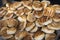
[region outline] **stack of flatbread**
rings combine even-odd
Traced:
[[[56,36],[55,30],[60,30],[60,5],[57,4],[51,5],[49,1],[40,1],[42,2],[38,1],[32,1],[34,2],[30,1],[20,1],[20,2],[6,3],[6,6],[1,7],[0,10],[0,19],[1,17],[0,22],[0,34],[4,39],[9,40],[44,40],[42,39],[49,40],[55,40]]]

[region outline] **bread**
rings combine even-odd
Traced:
[[[13,14],[12,13],[8,13],[4,16],[3,20],[5,20],[13,17]]]
[[[15,14],[18,16],[20,16],[24,14],[24,8],[20,8],[22,9],[17,10]]]
[[[35,24],[31,22],[28,22],[25,29],[27,31],[31,31],[29,30],[33,29],[33,26],[34,28]]]
[[[7,13],[14,13],[14,11],[9,9],[8,7],[7,9]]]
[[[29,8],[24,8],[24,12],[26,16],[27,15],[30,13],[31,13],[32,10],[28,9]]]
[[[2,6],[0,9],[0,35],[6,40],[55,40],[56,34],[56,32],[54,31],[60,30],[60,5],[56,4],[53,5],[49,3],[51,2],[47,0],[39,0],[41,1],[35,0],[21,0],[20,2],[16,1],[6,3],[6,5]]]
[[[29,13],[27,16],[27,21],[32,22],[34,22],[36,19],[33,14],[34,13]]]
[[[21,22],[25,22],[27,19],[26,15],[22,15],[23,16],[19,16],[17,19]]]
[[[55,8],[51,7],[46,7],[43,12],[44,14],[44,16],[53,17],[55,14]]]
[[[14,2],[11,4],[12,3],[8,3],[7,2],[6,7],[9,7],[10,10],[14,10],[22,5],[22,2]]]
[[[21,6],[17,8],[17,10],[24,9],[24,6]]]
[[[21,32],[22,31],[26,28],[27,22],[20,22],[18,28]]]
[[[60,14],[57,14],[57,12],[53,18],[53,21],[56,22],[60,22]]]
[[[8,28],[9,27],[2,27],[0,31],[1,31],[1,35],[6,34],[8,33],[6,33]]]
[[[56,13],[60,13],[60,5],[57,9],[56,7]]]
[[[9,40],[16,40],[14,36],[13,37],[8,39]]]
[[[58,22],[54,22],[46,26],[50,29],[56,30],[60,30],[60,23],[59,22],[57,23]]]
[[[11,27],[13,28],[9,28],[7,31],[7,34],[15,34],[17,30],[15,27]]]
[[[41,27],[44,25],[47,25],[51,23],[52,21],[53,20],[45,16],[42,17],[36,20],[36,26]]]
[[[55,30],[49,29],[47,26],[45,27],[46,26],[42,27],[41,31],[42,31],[46,33],[54,33]]]
[[[16,27],[18,25],[18,21],[15,19],[11,18],[6,20],[8,27]]]
[[[7,34],[7,31],[8,27],[4,27],[2,28],[1,29],[1,35],[4,39],[8,39],[12,37],[13,37],[13,35]]]
[[[30,1],[22,1],[23,5],[24,6],[31,10],[32,8],[32,2]]]
[[[20,40],[24,38],[24,37],[28,35],[26,31],[22,31],[21,33],[20,31],[15,34],[15,38],[16,40]]]
[[[60,13],[60,5],[56,4],[52,5],[54,6],[51,6],[55,8],[55,12],[58,13]]]
[[[43,26],[40,22],[38,18],[35,22],[36,26],[38,27],[42,27]]]
[[[8,34],[4,34],[1,36],[5,39],[8,39],[13,37],[13,35]]]
[[[34,10],[42,10],[42,3],[41,5],[40,1],[34,1],[32,6]]]
[[[47,25],[51,23],[52,23],[52,19],[48,19],[47,21],[43,23],[43,25]]]
[[[4,23],[2,22],[4,21],[0,20],[0,29],[5,26],[1,25]]]
[[[38,11],[34,10],[33,13],[36,18],[39,18],[43,16],[43,12],[42,11]]]
[[[34,33],[34,32],[38,31],[38,27],[35,26],[33,29],[32,28],[30,32]]]
[[[36,32],[34,36],[34,40],[42,40],[44,38],[45,34],[43,32],[37,31],[39,32]]]
[[[53,33],[51,34],[46,34],[45,39],[46,40],[55,40],[56,36],[57,35]]]
[[[31,35],[27,35],[27,36],[22,39],[24,40],[33,40],[33,37]]]
[[[7,27],[7,25],[6,20],[0,20],[0,29],[3,27]]]
[[[6,12],[5,8],[4,10],[3,8],[4,7],[0,8],[0,18],[4,16]]]
[[[41,1],[41,3],[44,9],[49,5],[50,5],[50,1],[43,1],[45,0]]]

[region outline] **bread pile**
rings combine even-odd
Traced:
[[[60,5],[57,4],[51,5],[49,1],[40,1],[42,2],[38,1],[32,1],[34,2],[28,1],[23,1],[19,2],[7,3],[6,6],[1,7],[0,10],[0,34],[4,39],[9,40],[44,40],[42,39],[49,40],[55,40],[56,37],[55,30],[60,30]]]

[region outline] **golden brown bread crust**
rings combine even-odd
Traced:
[[[45,8],[43,14],[44,12],[44,16],[53,17],[55,14],[55,9],[52,7],[47,7]]]
[[[41,32],[43,31],[39,31],[35,33],[34,37],[38,36],[45,33]]]
[[[11,18],[6,20],[8,27],[17,27],[18,23],[19,22],[15,19]]]
[[[19,16],[17,19],[21,22],[26,22],[27,18],[26,15],[21,15],[23,16]]]
[[[33,40],[33,37],[31,35],[27,35],[24,39],[23,37],[23,40]]]
[[[8,39],[13,37],[13,35],[8,34],[4,34],[1,36],[5,39]]]
[[[55,9],[55,13],[60,13],[60,5],[56,4],[55,3],[52,7],[56,8]]]
[[[0,8],[0,17],[3,17],[6,13],[7,12],[5,8],[4,10],[5,7],[1,7],[3,8]]]
[[[18,39],[16,40],[20,39],[20,40],[24,38],[24,37],[28,35],[29,34],[25,31],[21,31],[23,32],[18,31],[15,35],[15,39]]]
[[[1,35],[8,34],[6,33],[7,31],[8,27],[2,27],[0,31],[1,31]]]
[[[28,1],[22,1],[23,5],[29,9],[31,10],[32,8],[32,2]]]
[[[51,34],[46,34],[45,39],[46,40],[55,40],[56,36],[57,35],[53,33]]]
[[[34,1],[33,4],[33,6],[37,7],[35,8],[40,8],[42,6],[40,2],[41,1]]]
[[[42,5],[40,1],[34,1],[32,7],[34,10],[42,10]]]
[[[56,22],[60,22],[60,13],[56,13],[54,17],[53,18],[54,21]]]
[[[21,31],[23,31],[26,27],[27,22],[19,22],[18,30],[19,29]]]
[[[43,23],[49,20],[48,17],[45,16],[41,17],[39,20],[38,18],[39,22]]]
[[[39,18],[43,16],[43,12],[42,11],[38,11],[34,10],[33,13],[33,15],[37,18]]]
[[[14,27],[7,29],[7,34],[15,34],[17,30],[15,27]]]
[[[7,27],[7,25],[6,20],[0,20],[0,29],[3,27]]]
[[[8,17],[9,17],[14,14],[11,13],[9,13],[5,16]]]
[[[50,29],[57,30],[60,30],[60,22],[54,22],[48,25],[46,26]]]
[[[3,20],[5,20],[13,17],[13,14],[12,13],[8,13],[4,16]]]
[[[30,11],[33,11],[27,8],[24,8],[24,12],[27,16],[29,12],[30,13],[32,12]]]
[[[34,22],[36,19],[33,14],[34,13],[29,13],[27,16],[27,21],[32,22]]]
[[[16,15],[19,16],[20,16],[24,14],[23,9],[21,9],[17,11]]]
[[[41,31],[37,31],[34,35],[34,39],[37,40],[42,40],[44,38],[45,34]]]
[[[38,27],[34,26],[34,28],[32,28],[30,32],[34,33],[34,32],[38,31]]]
[[[41,1],[41,3],[44,9],[48,6],[50,5],[50,1],[49,0],[45,1],[43,1],[45,0]]]
[[[42,16],[42,17],[36,20],[36,25],[41,27],[41,26],[50,24],[52,21],[52,19],[46,16]]]
[[[14,36],[13,37],[8,39],[9,40],[16,40]]]
[[[41,31],[45,32],[46,33],[54,33],[56,31],[51,29],[50,30],[47,26],[45,27],[46,26],[42,27]]]
[[[5,39],[8,39],[14,36],[6,33],[8,28],[9,27],[4,27],[0,29],[2,30],[0,32],[1,32],[1,36]]]
[[[7,7],[11,10],[14,10],[22,5],[22,3],[20,2],[14,2],[11,4],[12,3],[7,3],[6,6]]]
[[[28,31],[29,31],[34,28],[35,24],[36,23],[30,22],[29,21],[26,25],[26,26],[25,30]]]

